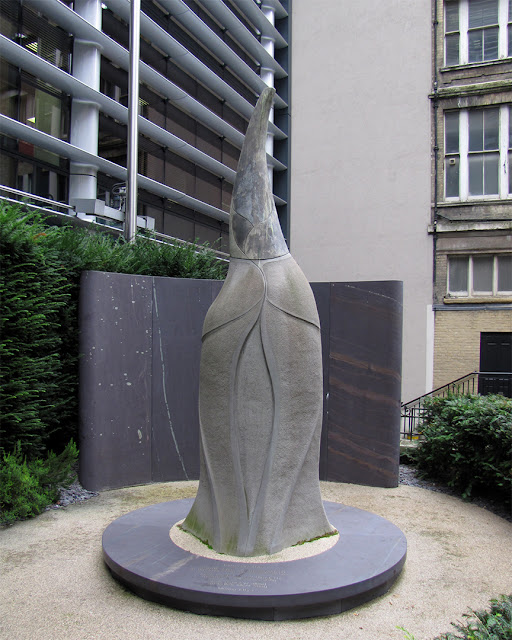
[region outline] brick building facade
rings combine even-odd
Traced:
[[[512,39],[512,2],[507,0],[433,0],[433,90],[431,95],[432,111],[432,190],[433,194],[432,221],[429,230],[434,242],[434,263],[433,267],[435,328],[434,353],[434,388],[443,385],[483,366],[503,371],[512,371]],[[498,340],[501,352],[487,352],[491,333]]]

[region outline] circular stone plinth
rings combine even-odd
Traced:
[[[404,534],[392,523],[372,513],[332,502],[323,502],[329,521],[340,533],[338,541],[331,548],[316,555],[291,561],[267,563],[244,562],[214,559],[194,554],[176,545],[169,536],[170,528],[187,515],[194,499],[185,499],[154,505],[139,509],[117,519],[106,528],[103,535],[103,557],[113,576],[135,593],[147,599],[195,613],[267,620],[280,620],[337,614],[381,595],[387,591],[400,572],[405,561],[407,544]]]

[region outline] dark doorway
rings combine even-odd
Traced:
[[[492,333],[482,332],[480,343],[480,362],[479,393],[484,394],[497,393],[508,397],[512,397],[512,333],[506,332]]]

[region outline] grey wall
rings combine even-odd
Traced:
[[[87,272],[82,277],[80,309],[81,350],[80,391],[80,481],[90,491],[158,481],[197,479],[199,473],[198,454],[199,430],[197,406],[201,332],[206,311],[222,286],[222,282]],[[322,333],[325,401],[319,476],[323,479],[380,486],[397,486],[398,480],[402,320],[402,285],[398,282],[355,282],[351,283],[317,283],[312,285],[319,311]]]
[[[432,389],[433,345],[432,279],[432,240],[427,231],[431,210],[430,178],[431,174],[430,103],[428,96],[431,90],[431,3],[399,0],[367,0],[363,2],[316,0],[316,2],[293,2],[291,49],[291,131],[290,250],[310,282],[400,280],[404,282],[404,326],[403,399],[407,401]]]

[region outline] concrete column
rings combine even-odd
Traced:
[[[131,243],[135,240],[137,228],[137,204],[138,192],[137,188],[138,174],[138,122],[139,100],[139,70],[140,48],[140,0],[131,0],[130,15],[129,45],[130,55],[129,82],[128,125],[127,172],[127,195],[124,231],[125,239]]]
[[[265,83],[270,87],[274,87],[274,70],[265,67],[261,67],[260,76]],[[273,38],[262,35],[261,40],[262,45],[271,56],[274,57],[275,42]],[[275,11],[272,7],[263,3],[261,7],[262,12],[271,24],[274,25],[275,21]],[[274,139],[272,134],[268,133],[266,144],[266,151],[269,155],[273,155]],[[269,178],[271,190],[273,186],[273,169],[269,167]],[[272,123],[274,120],[274,110],[272,106],[270,113],[269,119]]]
[[[72,102],[70,136],[70,143],[95,155],[98,153],[99,108],[97,104],[74,98]],[[99,91],[100,85],[100,73],[101,55],[98,47],[95,43],[75,38],[73,52],[73,76],[94,89]],[[79,198],[96,199],[97,195],[97,168],[92,165],[71,162],[70,169],[69,199]],[[101,21],[102,15],[101,0],[75,0],[74,5],[75,12],[101,31]]]

